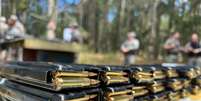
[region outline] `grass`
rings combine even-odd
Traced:
[[[119,53],[108,53],[102,54],[102,53],[86,52],[82,52],[78,54],[78,60],[77,62],[81,64],[114,64],[112,65],[117,64],[122,64],[123,58],[123,56]]]
[[[77,61],[76,63],[83,64],[104,64],[119,65],[123,64],[123,62],[124,58],[122,53],[121,52],[117,52],[101,53],[96,53],[91,50],[90,49],[88,46],[84,45],[82,45],[82,48],[80,48]],[[161,55],[157,58],[159,59],[151,60],[147,57],[150,55],[146,52],[140,51],[136,58],[136,64],[151,64],[162,63],[164,58],[165,57]],[[181,63],[183,63],[183,59],[181,59]]]
[[[123,58],[124,60],[122,53],[118,52],[112,53],[97,53],[85,51],[83,52],[82,52],[78,54],[78,58],[77,63],[82,64],[105,64],[118,65],[123,64]],[[148,59],[147,55],[143,53],[139,53],[139,55],[138,55],[136,60],[136,64],[142,64],[155,63],[159,63],[162,61],[156,60],[148,60]]]

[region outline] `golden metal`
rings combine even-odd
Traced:
[[[67,101],[88,101],[93,99],[99,95],[93,94],[95,95],[88,95],[82,98],[80,98],[69,100],[64,100]]]
[[[170,83],[169,86],[170,87],[174,90],[178,90],[182,89],[184,85],[183,85],[181,81],[177,81]]]
[[[196,77],[196,72],[193,70],[186,72],[186,76],[190,78],[191,79]]]
[[[124,76],[128,74],[124,72],[123,72],[106,72],[105,75],[116,76]]]
[[[132,90],[127,90],[125,91],[112,92],[108,92],[106,96],[111,97],[109,96],[122,95],[132,93]]]
[[[85,71],[79,72],[64,72],[59,71],[52,73],[52,74],[54,78],[61,77],[88,77],[97,76],[97,74],[95,73]]]
[[[162,83],[156,83],[148,87],[153,93],[155,93],[165,90],[165,88]]]
[[[138,72],[134,73],[132,77],[135,79],[139,80],[143,80],[148,81],[153,79],[153,74],[151,73],[145,73],[141,72]]]
[[[166,77],[165,73],[162,71],[154,71],[153,73],[154,79],[162,79]]]
[[[136,97],[144,95],[148,93],[149,92],[146,88],[145,86],[142,86],[138,87],[132,87],[132,93],[134,97]]]
[[[168,75],[166,76],[170,78],[174,77],[178,77],[179,75],[176,70],[170,69],[172,70],[167,70],[166,75]]]
[[[130,101],[134,98],[133,97],[132,95],[117,95],[119,96],[115,96],[109,97],[107,101]]]
[[[106,83],[108,84],[117,83],[128,82],[129,80],[130,79],[126,77],[116,76],[107,76],[105,79]]]
[[[168,95],[170,100],[171,101],[180,101],[178,100],[182,97],[181,96],[179,92],[173,92]]]

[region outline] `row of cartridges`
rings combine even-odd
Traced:
[[[6,99],[10,101],[151,101],[162,101],[160,100],[169,101],[176,101],[189,95],[198,93],[201,89],[201,68],[199,67],[186,65],[172,64],[165,64],[143,65],[116,66],[114,65],[96,65],[74,64],[64,64],[44,62],[8,62],[6,63],[0,64],[0,74],[1,78],[0,85],[0,93],[1,99]]]

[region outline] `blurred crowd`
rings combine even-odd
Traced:
[[[192,33],[190,39],[189,37],[189,41],[185,44],[187,45],[182,46],[180,40],[180,36],[182,35],[178,32],[173,32],[175,33],[171,34],[165,42],[163,46],[163,49],[166,54],[165,57],[164,62],[169,63],[178,63],[179,61],[179,55],[183,54],[182,53],[187,55],[188,57],[188,62],[186,62],[190,65],[194,65],[201,66],[201,42],[197,33]],[[131,64],[135,64],[136,56],[139,50],[140,46],[139,40],[137,39],[136,34],[135,32],[129,32],[127,35],[127,40],[122,44],[120,49],[124,56],[124,64],[128,65]]]
[[[21,23],[20,19],[15,15],[11,15],[8,19],[6,17],[2,16],[0,16],[0,60],[10,60],[7,58],[9,58],[8,54],[7,54],[10,49],[4,44],[11,40],[20,40],[25,38],[34,37],[27,34],[26,35],[26,30],[25,26]],[[72,22],[65,28],[64,29],[63,36],[63,40],[59,39],[56,38],[56,32],[55,34],[56,28],[56,22],[54,20],[50,20],[47,24],[47,28],[46,39],[48,40],[52,40],[63,41],[67,43],[82,43],[83,41],[82,37],[80,33],[78,24],[76,22]],[[13,53],[11,54],[17,54],[17,52]],[[14,50],[13,48],[12,50]]]
[[[174,32],[174,33],[170,35],[168,39],[165,42],[163,46],[164,52],[166,53],[164,61],[168,63],[175,63],[179,62],[179,56],[182,52],[188,56],[188,64],[191,65],[196,65],[201,66],[201,43],[199,37],[197,33],[192,33],[190,38],[186,45],[182,46],[180,42],[180,38],[181,34],[178,32]],[[5,37],[9,36],[22,37],[26,36],[26,31],[24,26],[20,21],[17,16],[13,15],[11,15],[7,20],[4,16],[0,16],[0,42],[2,42]],[[124,64],[128,65],[129,64],[135,64],[136,58],[136,56],[140,48],[140,41],[138,40],[137,35],[135,32],[128,32],[127,37],[127,38],[122,44],[120,49],[124,56]],[[63,41],[70,43],[76,42],[77,43],[83,43],[83,38],[80,33],[79,29],[79,25],[75,22],[71,22],[65,29],[64,27],[63,36]],[[48,23],[47,29],[48,29],[47,35],[50,37],[46,39],[51,39],[55,38],[54,33],[56,29],[56,25],[53,20]],[[2,51],[1,51],[0,55],[3,55]]]
[[[188,64],[191,65],[196,65],[201,66],[201,44],[198,34],[194,32],[190,35],[192,36],[190,37],[188,42],[183,46],[182,46],[180,42],[180,38],[181,34],[178,32],[176,32],[172,34],[166,41],[164,45],[164,49],[167,55],[165,60],[170,63],[175,62],[175,63],[179,62],[178,55],[182,53],[186,54],[188,57]]]
[[[11,15],[7,20],[6,17],[0,16],[0,39],[6,38],[4,37],[8,36],[15,36],[22,37],[26,36],[26,31],[24,26],[20,21],[17,16],[13,15]],[[83,41],[83,39],[80,33],[79,29],[79,25],[75,22],[71,22],[65,29],[64,27],[63,36],[63,41],[68,42],[73,42],[82,43]],[[56,23],[52,20],[51,19],[47,25],[47,39],[52,40],[56,39],[55,34],[56,27]]]

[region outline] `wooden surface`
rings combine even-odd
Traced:
[[[29,39],[24,39],[11,41],[9,45],[13,47],[19,46],[19,45],[23,47],[24,48],[28,49],[43,50],[55,51],[66,52],[77,52],[81,49],[81,45],[73,43],[67,43],[60,41],[55,41],[47,40],[32,38],[27,38]]]
[[[25,48],[32,49],[48,50],[56,51],[60,51],[65,52],[65,51],[68,52],[77,52],[79,49],[80,48],[78,44],[74,44],[61,42],[51,41],[46,40],[34,39],[25,39],[23,44]]]

